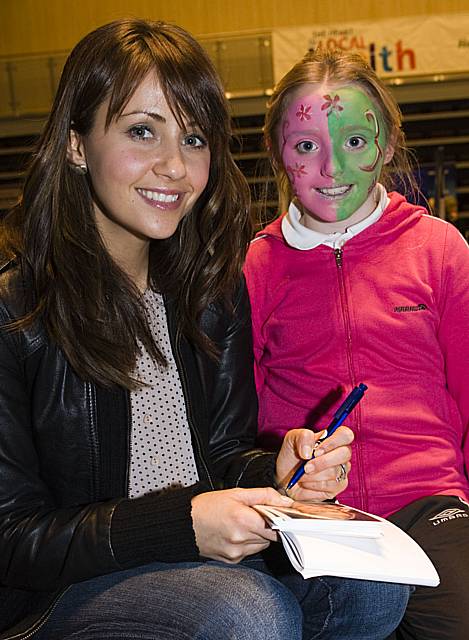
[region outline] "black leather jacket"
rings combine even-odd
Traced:
[[[219,487],[269,485],[273,482],[274,455],[253,448],[256,430],[257,408],[252,372],[249,304],[243,282],[236,297],[234,315],[214,306],[205,311],[201,320],[204,331],[220,346],[221,354],[217,362],[197,352],[177,332],[171,307],[167,304],[168,321],[174,354],[181,377],[200,481],[196,485],[159,495],[151,494],[130,500],[128,496],[128,466],[131,417],[128,391],[118,388],[107,390],[78,378],[58,348],[39,324],[23,332],[12,332],[0,327],[0,638],[26,638],[49,614],[54,602],[69,584],[103,574],[159,560],[173,562],[199,559],[190,513],[192,497],[197,493]],[[29,278],[20,261],[6,260],[0,264],[0,325],[22,315],[28,307],[31,289]]]

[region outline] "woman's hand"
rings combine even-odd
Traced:
[[[205,557],[230,563],[237,563],[245,557],[259,552],[268,547],[271,541],[277,540],[277,535],[267,524],[262,516],[251,505],[263,504],[277,506],[291,506],[293,500],[281,495],[275,490],[271,488],[261,488],[245,489],[237,488],[199,494],[192,499],[192,519],[198,548],[201,555]]]
[[[319,501],[332,498],[345,489],[348,483],[347,474],[350,470],[351,446],[354,436],[352,430],[342,425],[315,450],[314,445],[324,432],[315,433],[308,429],[295,429],[288,432],[285,436],[276,464],[276,479],[279,486],[286,487],[295,470],[306,460],[310,461],[305,466],[305,473],[293,487],[288,491],[288,495],[297,500],[312,500]],[[316,458],[310,460],[313,450]],[[345,474],[340,466],[344,464]]]

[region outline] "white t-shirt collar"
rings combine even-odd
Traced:
[[[283,235],[287,244],[294,248],[302,250],[310,250],[322,244],[329,246],[335,249],[341,248],[349,239],[357,235],[365,229],[373,224],[380,218],[390,201],[386,191],[382,185],[378,183],[376,186],[379,194],[379,200],[377,205],[373,212],[365,219],[351,226],[342,232],[336,232],[328,234],[312,230],[304,226],[301,222],[302,214],[293,202],[290,205],[287,213],[282,220],[281,227]]]

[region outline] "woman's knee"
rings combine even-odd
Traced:
[[[226,637],[235,640],[250,640],[254,638],[261,640],[293,640],[302,638],[302,616],[301,609],[294,595],[276,579],[267,574],[242,567],[211,566],[211,571],[220,572],[216,578],[222,588],[212,594],[212,606],[214,614],[211,630],[213,634],[206,637],[215,640]],[[225,635],[219,633],[222,628],[231,630]]]

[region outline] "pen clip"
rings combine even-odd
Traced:
[[[327,439],[329,431],[328,429],[324,429],[322,435],[318,438],[313,446],[313,455],[311,459],[314,458],[314,453],[315,449],[319,447],[320,443],[321,444]]]

